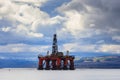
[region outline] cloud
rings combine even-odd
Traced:
[[[7,32],[11,31],[10,30],[10,27],[2,27],[1,29],[0,27],[0,31]]]
[[[63,47],[64,50],[70,50],[72,52],[96,52],[96,49],[97,45],[89,45],[91,44],[87,45],[82,45],[78,43],[66,43],[68,44],[64,44]]]
[[[50,2],[47,0],[3,0],[5,1],[0,1],[0,19],[3,23],[0,24],[0,38],[1,36],[0,44],[5,44],[0,48],[6,51],[18,52],[25,51],[40,51],[36,48],[44,49],[42,50],[47,50],[49,46],[45,47],[40,47],[36,46],[32,47],[34,43],[38,44],[40,41],[40,44],[49,44],[50,40],[52,40],[51,37],[53,33],[57,33],[59,38],[60,42],[64,43],[64,44],[60,46],[61,50],[67,50],[67,49],[71,51],[82,51],[87,52],[85,51],[99,52],[103,52],[120,53],[118,48],[120,43],[119,44],[120,29],[119,24],[120,26],[120,8],[119,10],[120,5],[120,1],[116,0],[117,1],[111,0],[71,0],[70,2],[66,2],[62,5],[56,8],[54,12],[56,12],[56,15],[52,16],[49,15],[53,13],[46,13],[47,11],[46,12],[41,10],[41,6],[43,8],[45,3]],[[6,24],[5,24],[5,22],[8,23],[9,21],[10,25]],[[14,43],[16,46],[13,47]],[[48,43],[43,43],[46,41]],[[20,45],[22,43],[25,45]],[[25,47],[29,47],[29,49],[27,48]],[[4,45],[7,44],[9,45]]]
[[[65,44],[62,46],[64,51],[68,50],[72,52],[98,52],[107,53],[120,54],[120,46],[119,45],[107,44],[98,44],[100,45],[96,44],[90,44],[86,45],[88,44],[84,45],[77,43],[68,43],[66,44]]]
[[[20,4],[20,5],[25,4],[31,5],[35,7],[40,7],[49,0],[11,0],[13,3]]]
[[[85,14],[84,13],[84,9],[85,9],[82,3],[81,2],[81,1],[74,0],[66,4],[64,4],[60,7],[56,9],[60,12],[60,13],[64,15],[65,18],[66,16],[66,20],[63,24],[64,28],[65,29],[69,32],[72,33],[70,34],[77,38],[79,38],[90,37],[91,35],[92,34],[88,31],[92,31],[88,29],[85,24],[86,24],[87,15]]]
[[[85,38],[92,37],[97,35],[101,35],[105,34],[112,37],[115,36],[115,35],[120,33],[119,31],[120,29],[119,24],[120,19],[119,14],[120,12],[119,7],[120,1],[116,0],[117,1],[112,0],[106,1],[108,0],[83,0],[85,1],[81,0],[71,0],[71,2],[67,3],[64,4],[56,9],[59,13],[63,15],[67,18],[63,25],[66,30],[68,31],[74,36],[78,38]],[[115,31],[116,30],[118,31]]]
[[[38,0],[16,0],[18,3],[13,2],[16,1],[14,0],[3,0],[5,1],[0,1],[0,34],[0,42],[1,48],[3,52],[5,51],[12,52],[10,51],[17,52],[21,51],[20,52],[24,49],[28,50],[24,47],[16,48],[17,46],[17,44],[21,44],[22,43],[27,45],[27,44],[32,46],[34,44],[38,45],[45,44],[49,42],[48,40],[50,36],[45,37],[47,36],[45,35],[51,35],[52,37],[52,33],[50,33],[54,31],[57,32],[54,29],[56,28],[55,25],[60,24],[63,19],[62,17],[58,15],[53,17],[50,17],[49,14],[41,10],[40,8],[43,4],[47,2],[47,0],[42,0],[44,1]],[[12,46],[6,47],[6,48],[3,46],[9,45],[13,45],[11,44],[16,44],[16,47],[12,49]],[[11,49],[9,50],[7,50],[7,48]],[[36,48],[35,46],[34,50]],[[39,1],[39,6],[38,4]],[[37,2],[37,6],[36,4]],[[42,49],[41,47],[40,49]],[[36,51],[38,51],[37,49]],[[6,49],[3,49],[4,48]]]
[[[48,13],[45,12],[40,10],[40,8],[38,8],[40,7],[46,2],[48,1],[46,0],[43,1],[39,0],[14,0],[16,1],[12,0],[3,0],[5,1],[0,1],[0,14],[1,20],[5,19],[11,22],[12,26],[10,26],[11,28],[10,32],[21,34],[22,34],[23,36],[30,37],[28,36],[35,37],[41,37],[39,38],[43,37],[43,34],[45,34],[38,31],[42,26],[53,26],[57,24],[60,24],[63,18],[62,17],[58,15],[54,17],[50,17]],[[26,33],[26,34],[23,35],[23,34],[24,33]],[[38,6],[39,7],[36,7],[34,6]],[[20,33],[22,32],[20,31],[24,32],[23,33]],[[4,29],[5,31],[5,28]]]
[[[12,53],[25,52],[38,52],[36,53],[43,52],[48,52],[46,51],[50,50],[51,46],[47,45],[32,45],[22,44],[18,43],[20,44],[12,44],[4,45],[0,46],[0,53]]]
[[[26,29],[26,26],[22,25],[18,25],[15,31],[16,33],[24,36],[25,35],[28,37],[36,37],[40,38],[44,36],[42,35],[44,34],[35,32],[30,31],[27,27]]]
[[[118,42],[120,42],[120,36],[113,36],[112,39]]]
[[[120,53],[120,45],[104,45],[100,46],[100,47],[98,51],[104,52],[115,53]]]

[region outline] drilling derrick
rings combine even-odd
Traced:
[[[57,39],[57,35],[55,33],[53,39],[52,51],[52,55],[56,55],[58,52]]]
[[[75,69],[74,66],[74,56],[70,56],[69,53],[69,51],[67,51],[67,55],[64,55],[63,52],[59,52],[58,49],[57,40],[57,36],[55,33],[53,36],[52,52],[49,56],[49,51],[48,51],[46,56],[43,56],[39,55],[38,57],[39,61],[38,66],[38,70],[44,70],[42,69],[51,70],[49,69],[56,70],[63,70],[61,69],[66,70],[74,70]]]

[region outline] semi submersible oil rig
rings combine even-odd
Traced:
[[[74,56],[69,56],[69,52],[68,50],[66,55],[63,54],[63,52],[58,52],[57,37],[56,33],[55,35],[54,33],[53,42],[52,48],[52,52],[49,56],[49,51],[48,51],[46,56],[41,56],[39,55],[38,57],[39,61],[38,66],[38,70],[45,70],[43,69],[47,70],[51,70],[49,69],[56,70],[74,70],[75,69],[74,66]]]

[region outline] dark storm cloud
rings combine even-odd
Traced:
[[[97,19],[97,16],[96,18],[96,22],[98,23],[98,27],[101,27],[99,26],[103,27],[107,27],[110,28],[108,27],[116,28],[120,29],[119,25],[120,23],[120,0],[87,0],[83,1],[86,2],[84,3],[94,8],[98,8],[96,10],[100,11],[100,13],[98,12],[96,12],[96,15],[98,13],[99,14]],[[99,16],[101,16],[102,17],[100,20]]]
[[[91,6],[99,9],[101,13],[100,14],[98,13],[100,15],[97,15],[102,17],[100,18],[96,17],[94,18],[96,26],[95,25],[95,29],[97,29],[101,30],[101,33],[107,35],[112,37],[110,38],[112,38],[117,35],[119,38],[120,36],[120,1],[118,0],[101,0],[100,4],[102,5],[93,5],[89,3],[87,4]],[[116,41],[118,41],[117,39]],[[111,43],[113,43],[112,41]]]
[[[72,1],[68,3],[63,5],[63,6],[58,8],[58,11],[63,14],[68,15],[65,13],[71,13],[69,12],[75,11],[77,12],[84,17],[85,17],[85,21],[84,21],[85,23],[83,27],[86,29],[91,30],[94,32],[91,38],[91,40],[93,40],[94,41],[92,37],[100,36],[102,40],[102,36],[104,40],[106,35],[107,37],[108,35],[109,39],[111,39],[115,36],[117,36],[117,39],[119,39],[120,35],[120,0],[72,0]],[[114,44],[114,42],[110,40],[112,45],[113,42]],[[89,25],[93,25],[92,27]],[[119,40],[117,40],[115,40],[117,41]]]
[[[95,28],[100,29],[102,29],[100,30],[109,34],[107,35],[116,36],[114,35],[119,35],[120,37],[120,31],[119,33],[120,27],[120,0],[85,0],[85,4],[86,4],[94,8],[96,8],[96,14],[98,14],[98,18],[97,16],[92,18],[94,19],[92,20],[94,20],[96,25]],[[97,11],[98,9],[98,13]]]

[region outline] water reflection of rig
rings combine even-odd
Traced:
[[[49,55],[49,51],[48,51],[46,56],[40,56],[39,54],[38,58],[39,60],[38,66],[38,70],[44,70],[42,69],[51,70],[49,69],[56,70],[63,70],[61,69],[65,70],[69,70],[67,69],[71,70],[74,70],[75,69],[74,66],[74,56],[70,56],[69,53],[69,52],[68,50],[66,55],[63,54],[63,52],[58,52],[57,37],[56,33],[55,35],[54,33],[53,41],[52,50],[52,54]]]

